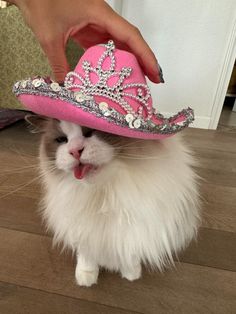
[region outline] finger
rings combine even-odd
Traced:
[[[69,71],[69,66],[66,58],[65,51],[65,45],[63,40],[51,38],[52,39],[48,39],[41,42],[41,45],[47,57],[56,81],[60,83],[63,83],[66,75]]]
[[[109,19],[106,23],[106,30],[117,40],[123,43],[129,47],[131,51],[135,54],[145,73],[151,81],[156,83],[163,82],[162,72],[161,72],[156,58],[154,54],[146,42],[143,38],[139,30],[121,17],[115,13],[114,19]]]
[[[90,25],[80,30],[72,36],[73,40],[85,49],[86,49],[97,44],[106,43],[112,37],[105,31],[100,30],[102,29],[97,29],[96,26],[92,25]]]

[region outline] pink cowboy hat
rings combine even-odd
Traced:
[[[155,110],[152,105],[152,97],[141,68],[135,56],[127,51],[116,49],[112,40],[106,44],[98,45],[90,48],[86,51],[80,60],[74,71],[68,73],[65,79],[64,86],[62,86],[48,78],[42,78],[38,77],[17,82],[14,86],[13,90],[25,107],[35,113],[61,120],[69,121],[80,125],[110,133],[128,137],[147,139],[161,139],[173,135],[189,125],[194,120],[193,111],[190,107],[183,110],[172,117],[166,118]]]

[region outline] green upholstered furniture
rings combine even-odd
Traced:
[[[44,76],[51,75],[51,71],[46,58],[30,29],[25,25],[20,12],[15,6],[10,6],[6,8],[0,9],[0,108],[22,109],[20,104],[12,93],[12,85],[18,80],[33,76],[40,75]],[[76,64],[83,50],[81,49],[71,41],[67,47],[67,56],[72,69]]]

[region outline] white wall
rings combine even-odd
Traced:
[[[152,93],[154,101],[162,112],[173,113],[188,105],[194,108],[196,117],[196,127],[215,127],[220,113],[234,61],[236,43],[231,41],[236,41],[236,0],[194,0],[190,1],[184,0],[114,0],[109,2],[114,4],[116,9],[122,2],[122,15],[139,28],[147,41],[154,51],[162,67],[166,83],[157,85],[151,84]]]

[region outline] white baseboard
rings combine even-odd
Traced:
[[[211,119],[210,117],[196,116],[194,122],[189,126],[194,128],[209,129],[210,127]]]

